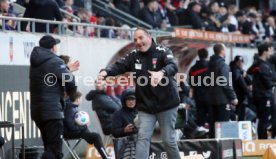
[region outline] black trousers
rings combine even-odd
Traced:
[[[63,126],[63,119],[56,119],[52,120],[40,121],[35,121],[35,122],[41,133],[42,138],[44,146],[44,152],[42,156],[42,159],[62,159],[63,157],[62,148],[62,144]]]
[[[196,104],[197,116],[197,122],[198,126],[204,126],[204,125],[207,121],[208,117],[207,117],[209,106],[208,101],[199,100],[195,100]]]
[[[245,114],[246,104],[240,103],[239,103],[236,108],[236,113],[238,117],[238,121],[244,121],[245,119]]]
[[[215,138],[215,122],[225,121],[229,121],[230,119],[231,109],[229,104],[223,104],[221,105],[211,105],[210,104],[208,113],[209,119],[209,138]]]
[[[86,142],[92,145],[93,143],[94,145],[102,157],[103,159],[107,159],[108,158],[108,154],[107,154],[105,149],[103,145],[103,143],[101,137],[98,133],[88,131],[90,130],[88,129],[85,130],[77,132],[65,131],[64,133],[64,137],[70,139],[82,138],[82,139],[86,140]]]
[[[272,121],[273,120],[268,120],[274,116],[273,114],[274,108],[273,110],[274,104],[274,100],[271,98],[256,98],[254,99],[255,103],[257,112],[257,116],[259,120],[258,129],[258,139],[266,139],[268,138],[267,134],[267,130],[270,124],[271,127]],[[274,135],[274,132],[272,132],[272,135]],[[274,127],[271,128],[274,129]]]

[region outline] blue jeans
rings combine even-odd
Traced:
[[[161,134],[162,140],[169,159],[180,159],[179,151],[178,146],[176,141],[175,126],[177,111],[177,107],[155,114],[150,114],[140,111],[138,113],[138,137],[136,145],[136,159],[148,159],[149,157],[149,153],[151,137],[153,133],[155,126],[157,120],[159,123]]]

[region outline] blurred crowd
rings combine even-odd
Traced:
[[[226,5],[225,3],[211,0],[104,0],[105,3],[112,7],[123,11],[151,25],[154,29],[169,30],[176,26],[209,31],[215,31],[219,32],[232,33],[247,34],[251,35],[252,42],[265,41],[270,42],[274,40],[276,36],[276,26],[275,21],[276,15],[276,11],[268,10],[259,10],[255,7],[239,8],[234,5]],[[18,0],[15,2],[27,8],[24,17],[71,22],[78,22],[92,24],[111,26],[122,27],[122,29],[129,29],[130,26],[123,24],[104,13],[100,12],[92,13],[90,10],[84,9],[83,0],[55,0],[57,7],[66,10],[64,11],[70,14],[63,14],[56,10],[52,10],[53,14],[49,18],[50,9],[47,13],[43,13],[38,9],[41,5],[44,7],[55,1],[39,0],[29,0],[31,2],[26,2],[27,0]],[[82,35],[86,34],[90,36],[96,36],[114,38],[127,39],[131,36],[130,32],[124,31],[116,31],[112,29],[102,29],[98,31],[94,28],[87,28],[79,26],[76,30],[78,35]],[[0,15],[15,16],[20,16],[14,12],[12,4],[16,0],[0,0]],[[15,22],[6,22],[6,29],[10,30],[15,29],[16,25]],[[78,19],[67,15],[71,14],[77,16]],[[36,29],[36,31],[43,32],[47,32],[44,30]],[[68,30],[74,30],[69,25]],[[24,31],[29,29],[23,28]],[[52,32],[56,30],[51,30]]]

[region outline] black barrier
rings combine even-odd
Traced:
[[[229,139],[220,139],[222,140],[214,139],[206,139],[204,140],[184,140],[178,141],[178,145],[181,157],[193,155],[200,154],[206,159],[242,159],[241,154],[241,140]],[[161,142],[152,142],[151,145],[150,150],[150,154],[149,159],[167,159],[167,155],[163,146]]]
[[[239,139],[203,139],[201,140],[182,140],[178,141],[178,145],[181,157],[195,155],[200,154],[206,159],[242,159],[242,141]],[[125,138],[118,138],[114,140],[114,149],[116,156],[117,159],[124,159],[127,153],[127,157],[131,159],[133,158],[133,153],[130,151],[135,152],[135,147],[133,147],[133,138],[123,137]],[[159,142],[152,142],[150,148],[150,154],[149,159],[168,159],[167,154],[161,141]],[[131,148],[127,145],[132,145]]]

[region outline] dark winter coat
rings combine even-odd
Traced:
[[[32,119],[36,121],[56,119],[63,119],[64,115],[63,111],[64,103],[64,95],[65,87],[68,94],[76,91],[76,88],[74,79],[69,82],[62,83],[62,74],[72,75],[71,73],[66,67],[63,60],[60,59],[57,55],[53,53],[48,49],[43,48],[39,47],[35,47],[32,52],[30,59],[31,66],[30,67],[30,72],[29,76],[30,80],[31,105],[31,115]],[[47,83],[56,80],[56,83]],[[53,84],[52,86],[46,84]]]
[[[213,78],[213,85],[209,86],[208,85],[208,90],[210,97],[210,104],[215,105],[221,105],[228,104],[233,100],[237,98],[232,86],[230,83],[232,83],[231,79],[229,77],[230,69],[228,65],[225,62],[224,58],[221,57],[217,55],[213,55],[210,59],[208,70],[210,77]],[[217,81],[218,77],[226,79],[226,83],[220,82],[221,86],[218,85],[216,81]],[[211,76],[213,73],[214,77]]]
[[[111,134],[112,130],[112,115],[113,115],[115,111],[119,110],[121,107],[121,105],[120,105],[113,100],[112,98],[107,95],[105,91],[96,90],[92,90],[86,95],[86,99],[89,101],[93,100],[92,101],[92,108],[96,113],[100,121],[102,128],[104,134],[107,135]]]
[[[131,133],[126,133],[124,132],[124,128],[129,124],[133,124],[134,126],[134,120],[137,115],[138,112],[137,112],[136,108],[128,108],[126,105],[126,97],[131,95],[135,95],[135,91],[132,89],[126,89],[122,94],[121,101],[123,106],[122,109],[119,110],[114,113],[112,123],[112,133],[114,137],[122,137],[131,135],[136,133],[136,131],[135,131]]]

